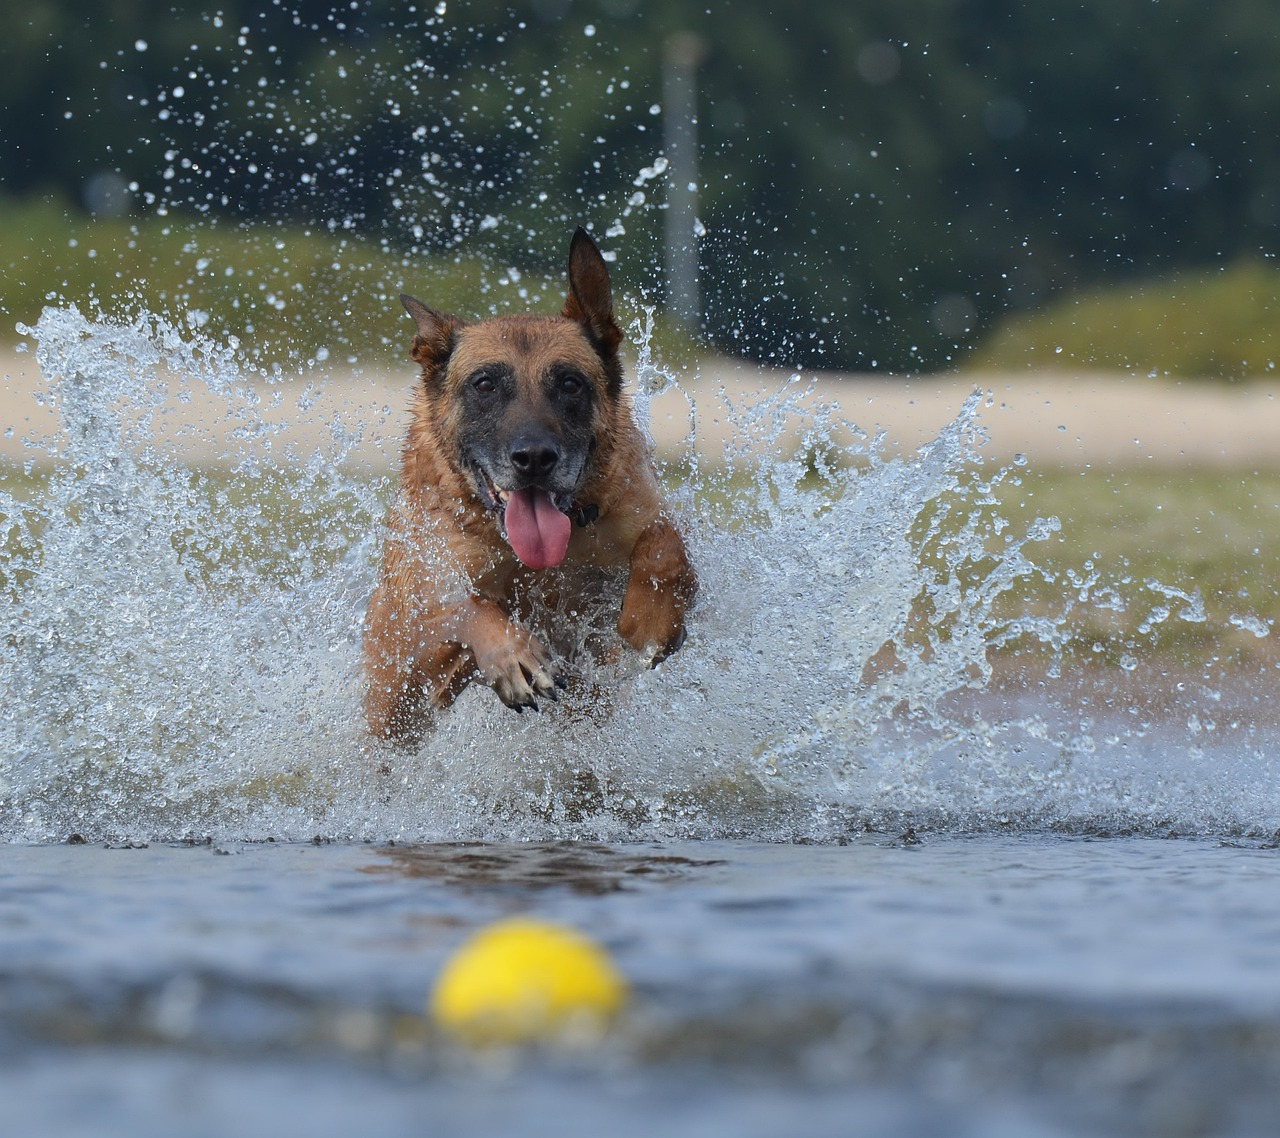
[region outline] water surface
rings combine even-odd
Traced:
[[[1098,840],[982,835],[808,846],[740,842],[373,845],[9,846],[1,882],[6,1119],[15,1133],[223,1134],[396,1132],[408,1127],[461,1135],[498,1133],[869,1134],[1266,1134],[1280,1102],[1280,919],[1274,903],[1280,872],[1275,851],[1192,840]],[[635,989],[631,1008],[609,1041],[589,1054],[527,1053],[470,1057],[436,1036],[421,1014],[430,985],[447,952],[479,924],[520,911],[589,929],[609,950]]]

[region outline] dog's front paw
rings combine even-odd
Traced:
[[[643,530],[632,551],[629,579],[617,625],[618,635],[641,655],[649,666],[655,666],[682,646],[686,639],[685,614],[696,593],[697,580],[678,531],[664,518],[658,518]]]
[[[526,708],[539,709],[538,698],[558,699],[558,690],[565,689],[567,681],[543,645],[532,635],[512,625],[500,643],[491,645],[484,651],[475,651],[478,669],[504,704],[521,713]]]
[[[685,643],[684,605],[677,597],[641,587],[628,590],[617,625],[618,634],[635,650],[640,653],[648,666],[655,666],[680,648]]]

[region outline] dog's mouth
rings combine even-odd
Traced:
[[[566,554],[571,535],[573,503],[572,494],[554,495],[543,487],[531,486],[508,490],[499,487],[481,466],[476,465],[478,483],[485,506],[499,513],[500,525],[504,536],[521,562],[532,570],[550,568],[560,564]]]

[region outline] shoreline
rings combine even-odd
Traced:
[[[730,407],[750,408],[788,388],[806,393],[799,404],[835,404],[840,418],[868,435],[883,434],[884,454],[909,454],[936,438],[976,389],[985,396],[976,420],[988,437],[983,454],[1004,464],[1021,454],[1032,467],[1280,468],[1280,401],[1267,382],[1224,386],[1199,381],[1143,378],[1124,373],[1028,373],[1016,376],[972,373],[910,377],[802,373],[794,385],[792,371],[723,358],[710,358],[679,376],[680,389],[654,398],[649,426],[660,454],[669,457],[688,452],[691,409],[696,411],[698,457],[713,462],[723,461],[727,444],[758,452],[730,420]],[[249,381],[265,395],[259,409],[269,437],[240,440],[231,405],[201,388],[165,402],[154,415],[153,439],[162,451],[176,453],[193,465],[220,465],[261,450],[282,453],[287,461],[341,454],[343,465],[385,470],[397,461],[414,370],[408,362],[401,370],[324,365],[286,382]],[[0,346],[0,461],[46,464],[51,460],[44,442],[58,425],[54,407],[36,401],[43,384],[33,353]],[[295,404],[309,383],[315,386],[304,413]],[[787,437],[799,442],[799,425]]]

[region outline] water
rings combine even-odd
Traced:
[[[1205,617],[1194,590],[1180,582],[1074,587],[1055,613],[1009,607],[1058,522],[1047,516],[1018,531],[1000,516],[997,489],[1021,474],[984,463],[972,405],[918,455],[897,459],[829,409],[805,409],[802,381],[737,410],[734,437],[753,457],[730,472],[697,464],[671,481],[703,585],[686,649],[653,673],[573,661],[605,695],[519,718],[473,688],[412,755],[370,744],[359,722],[359,632],[391,479],[351,468],[352,447],[387,423],[334,424],[322,454],[297,454],[282,423],[307,419],[327,378],[259,377],[233,353],[156,318],[97,319],[50,307],[31,333],[59,427],[31,449],[33,486],[15,473],[0,498],[0,580],[7,594],[0,645],[0,835],[5,841],[0,912],[5,1117],[18,1133],[389,1132],[426,1124],[448,1133],[903,1133],[908,1134],[1263,1133],[1274,1116],[1280,1039],[1274,849],[1280,818],[1267,685],[1145,666],[1078,667],[1061,651],[1080,605],[1145,605],[1147,631]],[[435,1036],[421,1014],[432,976],[466,931],[515,910],[567,921],[601,938],[637,990],[631,1014],[599,1053],[468,1057]],[[639,330],[638,407],[685,382],[650,357]],[[190,468],[176,457],[192,441],[226,452],[220,467]],[[800,422],[799,454],[780,442]]]
[[[0,916],[6,947],[1,986],[6,1124],[11,1133],[147,1134],[391,1133],[425,1129],[453,1134],[849,1134],[856,1135],[1269,1134],[1280,1094],[1280,971],[1276,970],[1278,864],[1273,850],[1231,848],[1204,841],[1110,840],[981,835],[819,846],[746,842],[376,845],[12,846],[6,855]],[[634,987],[632,1006],[610,1039],[591,1053],[467,1056],[434,1034],[421,1015],[428,988],[447,951],[475,924],[521,910],[588,928],[609,948]]]

